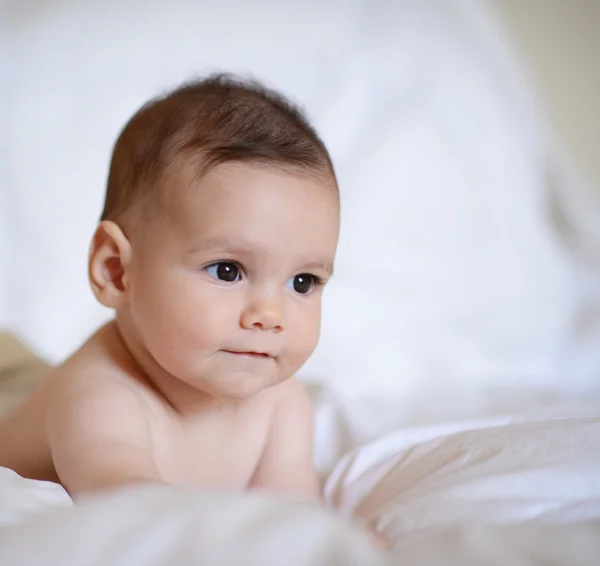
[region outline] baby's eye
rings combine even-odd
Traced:
[[[208,266],[205,269],[208,274],[215,279],[225,282],[234,282],[241,279],[241,269],[235,262],[219,262]]]
[[[308,294],[316,286],[321,282],[318,277],[314,275],[306,273],[297,275],[288,281],[288,286],[296,292],[300,294]]]

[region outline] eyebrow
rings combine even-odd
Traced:
[[[247,242],[234,240],[227,238],[209,238],[190,247],[186,254],[191,255],[216,249],[220,251],[234,252],[255,253],[257,248]]]
[[[213,250],[217,250],[231,253],[235,252],[245,254],[256,254],[258,250],[255,246],[247,242],[234,240],[227,238],[209,238],[201,242],[190,247],[186,254],[192,255]],[[334,271],[333,264],[329,261],[312,261],[302,265],[302,270],[321,270],[332,276]]]
[[[330,276],[332,276],[334,271],[332,263],[327,262],[312,262],[303,265],[302,270],[322,270],[326,272]]]

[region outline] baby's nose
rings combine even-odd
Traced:
[[[246,329],[257,329],[281,332],[280,331],[284,330],[283,305],[280,297],[271,296],[267,297],[256,297],[246,305],[241,317],[241,326]]]

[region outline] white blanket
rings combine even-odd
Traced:
[[[521,419],[505,418],[396,432],[346,454],[329,476],[326,486],[326,501],[339,518],[321,509],[255,494],[235,494],[201,491],[190,493],[168,488],[128,490],[104,495],[71,506],[65,493],[57,486],[24,480],[4,469],[0,475],[0,497],[4,527],[0,529],[0,549],[10,565],[39,563],[56,564],[193,564],[281,564],[304,565],[384,564],[388,558],[380,555],[355,528],[341,519],[344,515],[378,526],[393,543],[393,564],[541,564],[550,554],[557,565],[596,564],[600,551],[600,409],[579,414],[573,409],[552,417]],[[551,544],[540,542],[550,532]]]

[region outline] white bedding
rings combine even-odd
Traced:
[[[217,67],[248,71],[302,100],[331,148],[342,186],[342,232],[336,276],[326,296],[322,343],[303,373],[317,381],[317,466],[326,479],[327,502],[343,517],[355,514],[380,526],[395,544],[394,564],[412,566],[599,565],[600,402],[570,404],[567,397],[600,391],[600,271],[597,264],[599,211],[586,200],[585,187],[565,166],[503,37],[479,0],[453,0],[264,3],[171,1],[167,12],[157,4],[107,0],[63,1],[50,8],[15,10],[6,39],[15,58],[10,77],[7,174],[0,179],[0,323],[9,324],[52,362],[63,358],[106,316],[87,290],[85,262],[89,237],[99,214],[110,144],[123,121],[150,93]],[[166,489],[135,490],[108,495],[74,508],[60,487],[24,480],[0,468],[0,565],[224,564],[307,566],[384,563],[344,520],[316,509],[254,496]],[[319,380],[337,393],[333,403]]]
[[[600,404],[585,408],[567,407],[550,416],[506,417],[398,431],[348,453],[337,464],[325,484],[326,501],[336,516],[306,505],[255,495],[242,495],[205,491],[187,492],[166,488],[129,490],[101,496],[73,506],[61,487],[24,480],[8,470],[0,470],[0,550],[11,565],[32,564],[44,557],[44,564],[132,565],[143,564],[286,564],[302,566],[384,564],[388,557],[380,556],[344,517],[375,525],[393,542],[393,564],[426,564],[438,566],[460,564],[546,564],[541,560],[549,551],[541,536],[551,531],[554,565],[594,564],[600,552]],[[436,563],[424,560],[437,554]],[[576,549],[571,546],[574,540],[581,542]]]

